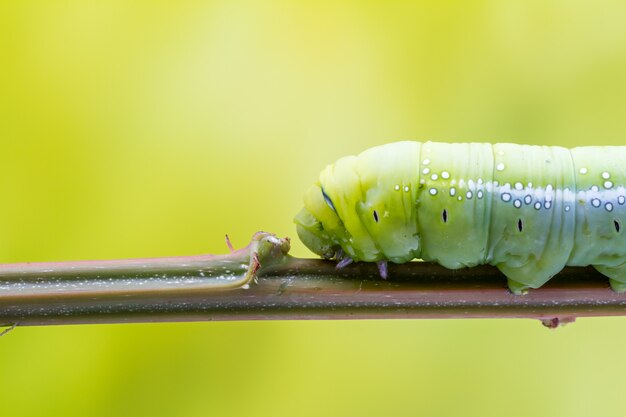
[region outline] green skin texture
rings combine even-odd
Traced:
[[[305,206],[295,218],[299,237],[310,250],[327,259],[337,257],[339,249],[355,261],[405,263],[417,258],[454,269],[484,264],[494,265],[507,277],[510,290],[517,295],[541,286],[566,266],[593,266],[610,279],[610,286],[619,293],[626,290],[626,147],[591,147],[567,148],[510,144],[414,142],[405,141],[374,147],[356,156],[343,157],[323,170],[318,181],[307,190],[304,197]]]

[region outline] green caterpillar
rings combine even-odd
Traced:
[[[337,260],[340,268],[354,261],[377,262],[382,278],[387,277],[387,262],[404,263],[416,258],[438,263],[452,269],[485,264],[495,265],[507,277],[510,290],[516,295],[541,286],[566,266],[593,266],[610,279],[610,286],[617,292],[626,292],[626,147],[581,147],[570,149],[559,147],[509,144],[414,142],[405,141],[374,147],[358,155],[342,158],[322,171],[318,181],[305,192],[304,207],[295,218],[299,237],[307,247],[324,258]]]

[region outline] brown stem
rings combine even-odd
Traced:
[[[169,258],[0,265],[0,323],[26,325],[86,323],[275,319],[437,318],[532,318],[541,320],[547,327],[555,327],[576,317],[626,315],[626,294],[618,294],[609,289],[606,279],[591,268],[567,268],[542,288],[521,296],[511,295],[506,286],[506,279],[496,268],[486,266],[454,271],[433,264],[418,262],[389,266],[389,280],[381,280],[375,264],[356,263],[338,271],[331,261],[295,258],[288,255],[289,241],[266,233],[257,233],[248,247],[226,255],[209,255]]]

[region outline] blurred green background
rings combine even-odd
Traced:
[[[199,1],[0,1],[0,262],[125,258],[226,252],[225,233],[240,247],[259,229],[296,237],[292,218],[301,205],[301,195],[326,163],[371,146],[395,140],[496,141],[559,145],[626,145],[626,4],[621,1],[473,1],[469,2]],[[621,358],[626,342],[626,318],[585,319],[551,332],[537,322],[518,320],[432,320],[325,322],[250,322],[79,326],[20,328],[0,339],[2,415],[127,416],[380,416],[476,416],[625,415],[626,362]],[[294,241],[293,254],[310,256],[301,243]]]

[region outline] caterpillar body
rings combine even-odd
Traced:
[[[354,261],[377,262],[382,276],[386,276],[386,262],[405,263],[416,258],[437,263],[452,269],[485,264],[495,265],[507,278],[510,290],[517,294],[542,285],[566,266],[593,266],[609,279],[611,287],[618,292],[626,291],[626,147],[580,147],[569,149],[559,147],[510,144],[414,142],[406,141],[374,147],[359,154],[342,158],[322,171],[318,181],[307,190],[304,196],[304,207],[295,218],[299,237],[307,247],[324,258],[336,259],[340,268]]]

